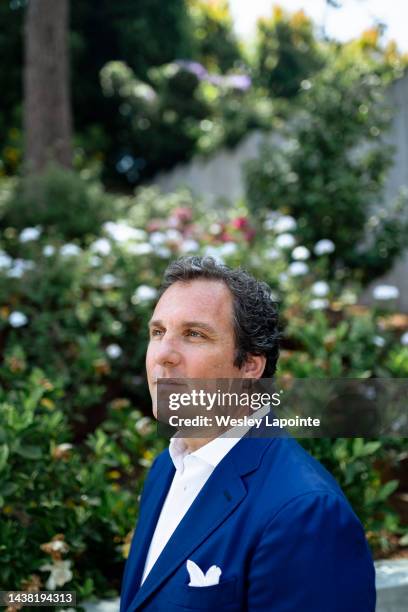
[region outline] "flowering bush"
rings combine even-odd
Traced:
[[[121,109],[117,119],[118,126],[113,137],[116,159],[109,160],[117,165],[115,170],[132,184],[161,170],[173,167],[176,163],[189,160],[195,153],[211,153],[223,146],[235,146],[250,128],[261,127],[269,128],[273,117],[272,102],[251,89],[251,79],[246,73],[230,73],[223,75],[209,72],[202,64],[194,61],[178,60],[171,63],[149,69],[149,81],[144,82],[137,78],[129,66],[120,61],[108,62],[101,72],[101,84],[105,96],[115,101]]]
[[[157,437],[148,415],[151,410],[144,373],[144,358],[147,338],[146,325],[164,269],[170,260],[182,254],[206,253],[233,266],[242,265],[269,283],[279,302],[285,332],[278,374],[295,377],[332,377],[408,376],[406,318],[385,307],[395,299],[395,290],[376,290],[378,307],[371,310],[356,305],[360,287],[343,279],[329,279],[329,257],[337,246],[327,238],[307,247],[299,243],[296,220],[288,215],[270,213],[259,231],[242,203],[227,213],[206,210],[187,192],[162,195],[151,187],[113,203],[110,217],[92,226],[86,234],[71,235],[69,241],[51,225],[4,226],[0,247],[0,494],[0,539],[3,546],[0,557],[0,587],[44,585],[76,589],[81,597],[109,594],[118,588],[126,550],[137,513],[135,502],[146,469],[165,442]],[[383,485],[378,463],[391,455],[396,462],[403,450],[396,442],[318,441],[305,443],[335,474],[369,530],[370,540],[381,551],[400,533],[398,519],[386,503],[397,484]]]

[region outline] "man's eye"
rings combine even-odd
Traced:
[[[195,330],[188,330],[187,333],[187,335],[194,337],[204,338],[205,336],[201,333]]]
[[[163,332],[163,330],[159,329],[152,329],[150,333],[151,336],[153,337],[161,335]]]

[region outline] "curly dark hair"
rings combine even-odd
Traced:
[[[158,296],[158,300],[170,286],[177,282],[186,282],[197,279],[218,280],[224,282],[232,294],[233,300],[233,320],[236,350],[234,365],[239,368],[244,364],[249,354],[266,356],[266,362],[262,378],[271,378],[275,372],[279,353],[280,332],[278,328],[278,304],[272,299],[270,287],[264,282],[259,281],[242,268],[232,269],[210,257],[189,256],[180,258],[170,263],[165,272]]]

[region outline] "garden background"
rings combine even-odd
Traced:
[[[408,316],[397,311],[398,288],[377,284],[370,308],[359,303],[364,288],[389,270],[408,243],[407,193],[402,190],[394,202],[384,201],[384,184],[395,153],[383,140],[393,115],[385,92],[404,75],[408,61],[393,42],[383,43],[380,28],[369,29],[348,44],[322,37],[303,11],[291,14],[278,7],[258,23],[255,42],[246,44],[235,35],[227,2],[220,0],[100,0],[97,7],[85,0],[8,0],[0,3],[0,381],[0,589],[75,589],[80,600],[117,595],[138,507],[138,498],[147,468],[166,442],[156,436],[145,377],[146,325],[164,269],[173,258],[183,254],[209,254],[233,266],[242,265],[270,284],[279,303],[284,334],[278,374],[290,378],[408,378]],[[406,438],[302,440],[303,445],[335,475],[365,527],[375,558],[407,556],[408,476]],[[183,188],[164,194],[153,184],[158,173],[235,148],[253,131],[267,135],[256,156],[244,166],[245,196],[236,201],[206,202],[205,196]]]

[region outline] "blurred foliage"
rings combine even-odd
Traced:
[[[398,481],[394,479],[382,482],[378,462],[385,457],[391,457],[397,462],[404,457],[403,447],[398,440],[369,440],[361,438],[348,439],[344,438],[331,439],[323,438],[312,440],[301,439],[302,446],[326,466],[339,483],[343,490],[347,492],[347,496],[353,508],[365,526],[367,537],[374,551],[381,551],[382,555],[391,551],[393,547],[387,537],[387,533],[403,534],[397,512],[389,507],[389,497],[398,487]]]
[[[120,182],[127,177],[116,170],[116,165],[126,152],[126,134],[123,142],[117,134],[122,125],[121,104],[103,93],[100,83],[100,71],[109,62],[125,62],[137,79],[148,82],[149,69],[178,60],[195,60],[222,72],[235,66],[242,57],[233,32],[227,5],[224,1],[207,3],[196,0],[174,0],[164,3],[157,0],[140,0],[136,3],[128,0],[101,0],[96,7],[83,0],[72,0],[70,4],[71,18],[70,38],[71,48],[71,75],[78,161],[83,164],[93,160],[105,161],[106,177]],[[26,0],[14,0],[0,4],[0,17],[3,27],[0,36],[0,61],[4,69],[0,71],[0,89],[3,93],[0,114],[0,174],[14,174],[18,169],[21,159],[21,137],[16,139],[14,131],[21,130],[23,21]],[[163,163],[166,168],[166,156],[161,155],[161,149],[169,136],[165,131],[151,173]],[[173,143],[174,148],[185,149],[182,159],[188,158],[191,140],[182,138],[180,144]],[[181,158],[176,155],[174,164]],[[188,99],[183,103],[188,106]]]
[[[11,584],[20,589],[35,585],[52,588],[68,583],[80,600],[94,594],[100,597],[112,595],[119,589],[128,544],[130,527],[137,517],[137,494],[141,489],[144,468],[151,463],[153,455],[164,446],[156,437],[154,424],[132,408],[128,401],[117,399],[110,404],[108,415],[102,426],[96,429],[82,445],[76,445],[66,414],[61,408],[64,401],[63,389],[49,380],[41,370],[25,368],[15,360],[6,362],[0,369],[0,408],[2,417],[0,424],[0,588],[6,590]],[[57,571],[60,582],[54,586],[49,580]]]
[[[256,52],[250,60],[235,39],[226,1],[129,2],[104,0],[96,7],[81,0],[72,0],[71,39],[77,173],[51,168],[42,176],[27,181],[17,176],[21,157],[21,34],[24,0],[1,4],[0,60],[7,69],[0,71],[0,175],[17,175],[0,181],[0,588],[47,584],[59,566],[67,589],[77,590],[80,599],[117,592],[137,512],[136,498],[151,460],[165,445],[146,416],[151,411],[144,370],[147,324],[164,269],[170,260],[182,254],[208,254],[233,266],[241,265],[269,284],[279,300],[284,336],[278,374],[287,377],[408,378],[407,318],[394,316],[391,292],[370,309],[357,305],[363,283],[387,269],[406,241],[405,196],[393,207],[382,208],[381,191],[392,154],[381,140],[389,117],[382,100],[386,86],[403,73],[404,61],[393,43],[384,48],[375,29],[346,46],[316,40],[311,22],[301,12],[291,16],[276,8],[272,19],[259,22]],[[389,502],[398,485],[393,477],[384,480],[384,470],[402,460],[406,440],[303,440],[303,444],[335,475],[366,527],[368,538],[377,556],[395,550],[403,530]],[[273,131],[273,141],[248,168],[248,201],[213,211],[185,191],[164,195],[149,187],[128,195],[112,195],[96,177],[100,170],[106,183],[128,188],[158,171],[199,154],[211,154],[223,146],[234,147],[253,128]]]
[[[247,169],[247,190],[250,207],[262,217],[267,209],[284,210],[296,217],[301,241],[309,247],[321,239],[331,239],[337,246],[331,257],[333,273],[346,274],[352,272],[365,283],[388,270],[405,245],[408,237],[408,218],[406,212],[406,195],[402,194],[399,201],[384,206],[382,193],[387,172],[392,162],[392,151],[382,138],[389,123],[390,112],[384,97],[384,83],[401,75],[403,63],[378,52],[377,42],[368,43],[364,36],[360,41],[333,50],[330,60],[312,79],[302,81],[302,88],[290,119],[274,135],[274,142],[264,146],[258,159],[249,162]]]
[[[87,173],[83,171],[83,179],[79,181],[77,173],[64,170],[56,166],[50,166],[42,177],[36,176],[28,177],[17,181],[0,198],[0,229],[11,228],[16,231],[21,230],[28,226],[40,225],[51,235],[68,239],[74,238],[83,239],[89,234],[93,235],[100,230],[103,222],[107,221],[112,212],[113,203],[114,199],[105,192],[102,187],[91,176],[86,178]]]
[[[209,71],[224,73],[232,69],[239,67],[243,60],[242,54],[239,43],[233,29],[233,24],[227,0],[188,0],[189,13],[193,24],[193,34],[195,45],[194,58],[198,59]]]
[[[148,72],[149,83],[139,80],[128,65],[118,62],[109,62],[101,72],[102,88],[106,96],[115,100],[120,110],[116,132],[112,138],[115,142],[114,151],[121,151],[121,155],[116,162],[116,171],[126,177],[129,183],[137,183],[142,178],[150,176],[158,171],[173,167],[178,162],[187,161],[196,153],[209,154],[224,146],[232,147],[237,144],[251,128],[269,129],[273,124],[273,109],[271,101],[264,97],[259,97],[251,89],[251,78],[245,74],[214,75],[208,72],[203,65],[197,62],[180,60],[157,68],[153,68]]]
[[[264,18],[259,19],[257,24],[256,57],[255,63],[256,83],[265,88],[271,97],[277,97],[291,98],[299,93],[302,81],[312,76],[328,60],[317,40],[314,31],[314,26],[310,19],[301,11],[291,14],[286,12],[279,6],[274,6],[273,15],[270,19]]]
[[[108,595],[117,590],[137,511],[134,501],[144,478],[144,469],[165,444],[142,414],[151,414],[144,369],[144,360],[147,338],[146,327],[165,266],[176,256],[189,253],[205,253],[233,266],[242,265],[267,282],[279,297],[284,336],[278,374],[285,377],[408,377],[406,346],[406,320],[396,323],[384,300],[373,310],[355,306],[361,287],[347,279],[330,281],[328,253],[322,253],[313,260],[309,251],[298,242],[296,220],[278,213],[270,215],[258,230],[243,204],[225,211],[211,211],[185,191],[162,196],[155,188],[141,189],[133,196],[109,197],[111,217],[102,223],[85,201],[80,224],[75,228],[43,218],[44,225],[24,226],[25,214],[31,222],[31,207],[22,207],[14,225],[3,225],[14,205],[18,181],[4,180],[1,208],[3,228],[0,250],[0,401],[1,407],[0,438],[1,544],[0,579],[4,587],[11,582],[22,587],[39,579],[50,588],[52,575],[58,566],[68,587],[77,589],[80,597]],[[397,463],[403,450],[400,440],[364,441],[339,439],[302,441],[335,475],[365,525],[376,554],[393,551],[403,531],[388,501],[399,483],[383,481],[378,461]],[[52,169],[39,182],[31,197],[41,200],[51,182],[66,185],[58,193],[58,213],[64,218],[65,208],[71,205],[72,173],[61,174]],[[87,197],[90,192],[105,196],[97,180],[77,176],[77,191]]]

